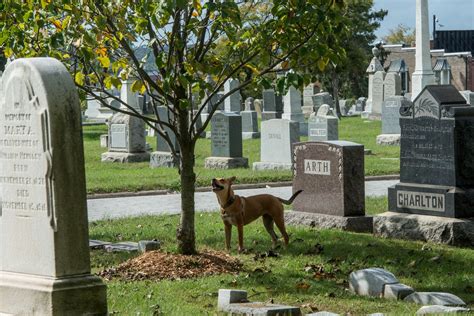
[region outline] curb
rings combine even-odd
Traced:
[[[177,194],[178,192],[165,189],[161,190],[152,190],[133,192],[100,193],[96,194],[87,195],[87,200],[100,199],[113,198],[128,197],[132,197],[147,196],[158,195]],[[236,190],[247,189],[255,189],[269,187],[284,187],[292,185],[292,181],[282,181],[280,182],[268,182],[252,184],[237,184],[232,187]],[[365,181],[374,181],[395,180],[399,180],[399,175],[384,175],[380,176],[369,176],[365,177]],[[211,190],[211,187],[199,187],[195,189],[195,192],[206,192]]]

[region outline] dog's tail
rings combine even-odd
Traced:
[[[280,202],[286,205],[288,205],[292,204],[295,198],[302,192],[303,192],[303,190],[299,190],[293,194],[290,198],[289,200],[286,200],[279,198],[278,199]]]

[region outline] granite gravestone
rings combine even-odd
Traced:
[[[262,121],[279,118],[281,118],[283,107],[282,96],[276,95],[274,89],[264,89],[263,92],[263,104]]]
[[[109,143],[108,152],[102,153],[101,158],[101,162],[115,162],[124,163],[149,161],[151,155],[147,150],[145,124],[143,120],[137,117],[122,113],[117,111],[110,119],[108,123],[109,128],[108,133],[108,137]],[[120,100],[128,105],[128,107],[123,104],[120,107],[122,111],[132,112],[131,108],[140,113],[137,95],[131,91],[131,80],[124,80],[122,84]]]
[[[298,122],[299,124],[299,131],[300,135],[307,136],[307,123],[305,122],[304,115],[301,108],[302,104],[301,92],[295,87],[291,86],[288,90],[287,94],[283,97],[283,110],[282,119],[285,119]]]
[[[292,154],[291,148],[292,144],[299,141],[299,124],[296,122],[283,119],[275,119],[262,122],[261,131],[261,149],[260,154],[261,158],[261,162],[256,162],[252,165],[254,170],[282,169],[291,170]]]
[[[213,108],[215,104],[217,104],[220,98],[217,94],[212,95],[212,90],[215,86],[215,82],[209,74],[206,78],[206,83],[209,87],[208,86],[205,90],[205,94],[204,98],[200,101],[202,101],[200,106],[204,108],[203,109],[201,113],[201,122],[205,122],[212,111]],[[221,105],[221,107],[219,110],[223,109]]]
[[[446,85],[427,85],[414,101],[412,106],[401,109],[400,126],[401,130],[400,169],[400,182],[389,189],[389,210],[397,212],[459,218],[474,217],[474,142],[474,108],[466,104],[465,100],[459,93],[454,86]]]
[[[316,112],[318,112],[319,108],[324,104],[328,104],[330,108],[333,104],[333,99],[331,95],[327,92],[322,92],[313,96],[313,103],[314,107],[313,111]]]
[[[336,117],[327,115],[319,116],[314,113],[312,113],[308,121],[308,141],[313,141],[338,140],[338,120]]]
[[[242,129],[241,116],[234,113],[219,112],[214,114],[211,121],[211,151],[212,157],[205,158],[205,167],[211,169],[227,169],[243,167],[248,167],[248,159],[242,157]]]
[[[89,99],[91,100],[87,100],[87,109],[85,110],[85,114],[88,120],[92,120],[96,119],[99,115],[100,114],[99,109],[101,106],[100,102],[95,99]]]
[[[224,106],[225,112],[229,112],[240,113],[241,109],[242,98],[240,93],[239,90],[238,90],[228,96],[224,101]],[[234,79],[228,79],[224,84],[224,94],[226,94],[230,92],[230,91],[239,87],[240,83],[238,80]]]
[[[359,97],[361,98],[358,98],[355,107],[355,111],[357,112],[361,112],[365,110],[366,102],[367,102],[367,98],[363,97]]]
[[[382,110],[382,134],[378,135],[375,142],[379,145],[399,145],[401,136],[400,135],[400,109],[409,107],[412,104],[410,100],[405,98],[402,96],[395,96],[387,98],[383,103]]]
[[[401,94],[401,77],[398,73],[392,72],[390,72],[386,74],[384,81],[384,94],[383,96],[384,100],[391,97],[396,96],[400,96]]]
[[[165,138],[160,134],[160,133],[156,133],[156,151],[152,152],[150,156],[150,168],[166,167],[170,167],[170,168],[178,166],[179,162],[178,157],[173,157],[173,152]],[[157,106],[156,110],[160,120],[165,123],[173,125],[173,120],[174,114],[165,106]],[[156,124],[156,128],[164,130],[162,131],[166,134],[173,145],[173,147],[178,156],[180,149],[179,144],[173,131],[168,126]]]
[[[293,203],[294,211],[340,216],[365,216],[364,158],[364,146],[359,144],[345,141],[328,141],[326,142],[303,142],[294,144],[293,191],[304,190]]]
[[[382,105],[384,98],[384,86],[385,72],[383,71],[377,71],[374,75],[373,80],[372,101],[372,110],[371,115],[380,116],[381,116],[381,111]]]
[[[313,97],[320,91],[319,86],[313,83],[310,83],[310,84],[303,88],[303,105],[302,110],[305,117],[307,117],[312,113],[314,108]]]
[[[259,138],[260,134],[258,131],[258,118],[257,113],[254,106],[254,100],[251,96],[245,100],[245,111],[240,112],[242,119],[242,139],[248,139]]]
[[[0,97],[0,115],[3,127],[0,131],[0,156],[2,168],[0,177],[2,202],[0,213],[0,315],[107,315],[106,287],[98,277],[91,274],[88,241],[88,226],[83,145],[81,126],[81,116],[79,100],[74,83],[66,68],[57,60],[50,58],[16,59],[9,65],[3,75],[3,91],[5,95]]]

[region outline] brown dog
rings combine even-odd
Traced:
[[[296,191],[288,201],[269,194],[264,194],[247,197],[243,197],[235,195],[231,187],[236,177],[226,179],[212,179],[212,190],[216,193],[221,209],[221,216],[225,226],[226,250],[230,251],[231,230],[233,225],[237,226],[238,234],[239,253],[244,250],[243,243],[243,226],[248,224],[253,221],[262,216],[264,225],[272,240],[272,246],[275,247],[277,242],[277,236],[273,228],[274,222],[283,236],[285,245],[288,244],[289,238],[285,228],[284,217],[284,209],[282,204],[290,205],[296,197],[302,190]]]

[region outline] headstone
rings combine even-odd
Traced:
[[[384,81],[384,92],[383,96],[384,100],[391,97],[396,96],[400,96],[401,94],[401,77],[398,73],[392,72],[390,72],[386,74]]]
[[[303,88],[303,105],[302,110],[305,117],[308,117],[313,111],[314,106],[313,101],[313,96],[315,96],[320,90],[318,85],[314,83],[310,83],[310,84]]]
[[[283,97],[283,104],[284,108],[283,110],[282,119],[285,119],[295,121],[299,123],[299,131],[300,135],[305,136],[307,135],[307,124],[304,118],[301,107],[302,103],[301,92],[295,87],[291,86],[288,90],[287,94]]]
[[[313,113],[310,117],[308,121],[308,141],[319,141],[334,140],[338,140],[338,121],[339,121],[336,117],[332,116],[326,116],[328,115],[320,116],[316,115]]]
[[[345,141],[328,141],[324,142],[301,142],[293,145],[294,156],[293,177],[293,192],[304,190],[293,203],[294,211],[324,214],[338,216],[364,216],[365,210],[364,165],[364,146],[356,143]]]
[[[224,106],[225,112],[229,112],[240,113],[241,109],[242,98],[238,89],[237,91],[228,96],[224,101]],[[232,90],[238,88],[240,84],[239,80],[233,79],[228,79],[224,84],[224,93],[226,94]]]
[[[349,287],[352,292],[358,295],[366,296],[383,297],[384,291],[385,286],[392,284],[399,284],[398,279],[390,272],[384,269],[380,268],[370,268],[354,271],[349,275]]]
[[[114,108],[115,109],[119,109],[121,105],[119,101],[112,98],[108,98],[106,101],[109,106],[110,107],[103,106],[102,103],[98,110],[99,113],[95,120],[99,120],[103,122],[108,122],[115,112]]]
[[[133,92],[132,90],[132,86],[134,81],[130,79],[126,79],[128,80],[123,80],[122,83],[120,94],[120,99],[124,102],[131,108],[138,112],[138,113],[143,114],[143,110],[139,102],[139,95],[137,92]]]
[[[217,112],[213,117],[211,123],[211,151],[212,157],[205,158],[205,168],[212,169],[228,169],[244,167],[243,168],[248,167],[248,159],[243,157],[242,156],[242,124],[240,115],[233,113]]]
[[[1,187],[2,206],[0,212],[0,315],[107,315],[106,288],[99,277],[91,275],[90,266],[83,142],[81,135],[81,115],[78,95],[73,81],[66,68],[57,60],[50,58],[16,59],[9,65],[3,75],[3,87],[4,95],[0,100],[0,115],[3,125],[0,131]]]
[[[318,112],[319,108],[323,105],[326,104],[330,107],[334,106],[333,105],[333,99],[331,95],[327,92],[322,92],[313,96],[313,98],[314,112]]]
[[[385,72],[383,71],[378,71],[374,74],[373,79],[372,101],[371,106],[372,106],[371,111],[371,115],[378,116],[376,115],[381,116],[381,111],[382,105],[384,98],[384,86]]]
[[[474,153],[474,108],[466,104],[465,100],[459,93],[454,86],[444,85],[434,85],[425,87],[415,100],[413,106],[401,109],[400,126],[401,130],[400,167],[400,182],[389,189],[389,210],[395,212],[461,218],[474,217],[474,165],[473,161]]]
[[[173,151],[164,137],[158,133],[156,133],[156,150],[150,154],[150,168],[167,167],[171,168],[179,166],[179,157],[173,155]],[[173,148],[177,155],[179,155],[180,147],[175,135],[171,128],[162,124],[156,124],[156,128],[161,129],[166,134],[173,145]],[[161,121],[173,125],[173,113],[165,106],[158,106],[156,109],[158,115]]]
[[[213,79],[212,80],[212,76],[208,75],[206,78],[206,84],[210,85],[205,90],[205,95],[203,99],[201,101],[201,105],[199,106],[203,107],[203,109],[201,113],[201,122],[205,122],[212,111],[213,108],[215,104],[217,104],[221,97],[220,95],[216,94],[212,95],[213,89],[215,87],[215,83]],[[219,106],[218,110],[223,110],[223,104],[222,102]]]
[[[357,100],[355,109],[357,112],[361,112],[365,110],[366,102],[367,102],[367,98],[363,97],[361,97]]]
[[[455,295],[450,293],[438,292],[415,292],[405,297],[404,301],[416,303],[416,304],[427,305],[460,306],[465,306],[466,304],[462,299]]]
[[[95,99],[90,99],[92,100],[87,100],[87,108],[85,112],[85,114],[88,120],[92,120],[96,119],[99,115],[100,114],[99,109],[101,106],[100,102]]]
[[[291,148],[292,144],[299,141],[299,124],[296,122],[283,119],[275,119],[262,122],[261,129],[261,150],[260,152],[261,162],[256,162],[252,165],[254,170],[282,169],[291,170],[292,154]]]
[[[372,52],[374,57],[372,59],[366,71],[368,75],[368,96],[365,109],[361,116],[364,118],[368,118],[371,113],[372,115],[373,107],[374,85],[374,79],[375,73],[380,71],[384,73],[384,69],[382,65],[379,60],[380,51],[378,47],[373,47]],[[383,93],[383,86],[382,88],[382,95]],[[383,83],[383,77],[382,79],[382,85]]]
[[[245,100],[245,110],[240,113],[242,117],[242,138],[245,139],[259,138],[260,134],[258,131],[258,119],[257,112],[253,109],[255,109],[254,104],[254,99],[250,97]]]
[[[281,118],[282,113],[283,109],[282,97],[275,94],[275,91],[272,89],[263,90],[263,104],[262,121],[279,118]]]
[[[383,102],[382,113],[382,134],[377,136],[376,141],[378,145],[400,145],[400,109],[410,107],[413,103],[408,99],[407,99],[402,96],[394,96],[389,98],[388,98]]]
[[[108,146],[108,134],[103,134],[101,135],[100,136],[100,147],[105,148],[109,147]]]

